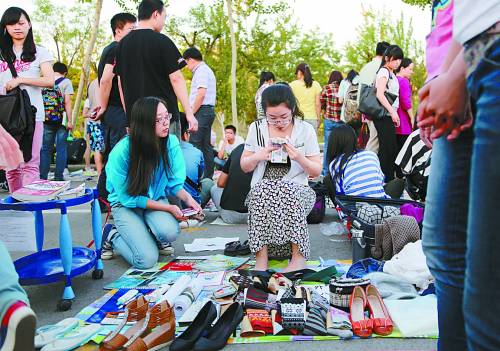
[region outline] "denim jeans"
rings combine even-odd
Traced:
[[[152,267],[158,262],[159,252],[156,241],[163,243],[171,243],[176,240],[180,233],[179,223],[173,215],[167,212],[136,208],[129,208],[121,206],[114,206],[112,210],[115,223],[118,233],[113,239],[112,243],[115,250],[124,257],[127,262],[136,268],[141,269],[147,269]],[[162,199],[161,202],[169,204],[166,199]]]
[[[440,337],[439,350],[500,350],[499,332],[500,296],[498,289],[500,278],[500,237],[498,233],[498,220],[500,214],[500,147],[500,43],[497,39],[467,79],[467,86],[472,99],[475,120],[473,130],[463,134],[455,142],[441,138],[434,143],[432,158],[432,169],[429,180],[423,235],[423,246],[429,268],[436,280]]]
[[[54,142],[56,146],[56,157],[55,161],[56,165],[54,177],[55,180],[64,180],[63,174],[67,161],[67,143],[68,131],[64,125],[50,125],[44,124],[42,147],[40,153],[40,179],[47,179],[52,158]]]
[[[21,301],[29,305],[28,298],[25,291],[19,284],[19,278],[12,262],[12,260],[4,244],[0,240],[0,275],[1,279],[0,284],[0,320],[2,320],[4,314],[10,305],[17,301]]]
[[[190,143],[202,151],[205,162],[204,178],[212,178],[214,171],[214,160],[213,149],[210,142],[211,136],[211,130],[215,117],[214,106],[202,105],[195,115],[198,122],[198,131],[190,134]]]
[[[344,124],[343,122],[336,122],[331,120],[325,119],[324,120],[324,137],[323,158],[323,166],[322,175],[325,177],[328,171],[328,162],[327,158],[328,142],[330,134],[333,129],[338,127]]]

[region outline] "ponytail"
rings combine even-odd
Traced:
[[[303,75],[306,88],[310,88],[312,86],[313,80],[309,65],[303,62],[297,66],[295,73],[296,74],[300,71]]]

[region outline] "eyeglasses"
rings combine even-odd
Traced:
[[[169,124],[171,119],[172,119],[172,114],[170,113],[166,113],[164,114],[158,114],[156,119],[156,123],[158,124],[162,123],[163,125],[167,125]]]
[[[292,117],[291,119],[292,115],[291,112],[284,117],[279,117],[271,116],[266,114],[266,119],[269,125],[274,125],[286,126],[291,123]]]

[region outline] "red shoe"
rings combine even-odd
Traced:
[[[384,336],[390,335],[393,331],[393,323],[388,312],[386,307],[376,287],[370,284],[366,288],[366,294],[368,302],[368,306],[370,313],[370,318],[373,322],[373,333]]]
[[[35,351],[34,342],[36,323],[36,318],[32,309],[23,302],[17,301],[10,306],[5,313],[1,322],[0,329],[0,350],[5,351]]]
[[[372,320],[365,317],[364,311],[366,307],[367,303],[367,297],[362,287],[356,286],[353,290],[350,299],[349,308],[350,306],[350,319],[354,335],[358,336],[362,338],[367,338],[371,336],[373,327]]]

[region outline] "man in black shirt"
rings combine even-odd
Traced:
[[[212,199],[217,207],[221,218],[225,222],[231,224],[246,224],[248,216],[248,209],[245,204],[246,197],[249,191],[253,172],[246,173],[241,170],[240,162],[241,156],[244,150],[244,146],[242,143],[232,151],[224,166],[220,175],[216,186],[212,187],[211,192]]]
[[[116,64],[113,72],[119,76],[119,85],[122,90],[123,101],[129,122],[133,104],[141,97],[150,96],[156,96],[166,101],[168,110],[172,115],[170,129],[180,140],[180,132],[179,113],[177,103],[178,98],[184,110],[191,131],[196,131],[198,123],[193,114],[189,104],[186,85],[183,74],[180,70],[186,64],[175,44],[165,35],[160,33],[165,24],[166,10],[161,0],[143,0],[140,4],[138,10],[138,28],[127,35],[119,44],[116,51]]]
[[[120,13],[113,16],[111,20],[111,25],[114,41],[103,49],[98,66],[99,94],[98,93],[100,106],[93,120],[102,119],[102,124],[104,129],[106,154],[107,155],[121,138],[126,135],[127,119],[120,98],[120,94],[118,86],[118,78],[113,72],[115,63],[116,49],[119,43],[135,26],[137,20],[134,15],[127,13]]]

